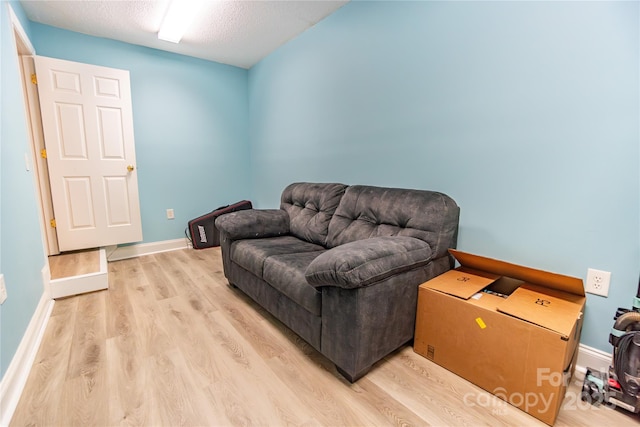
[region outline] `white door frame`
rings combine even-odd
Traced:
[[[8,6],[10,18],[15,38],[23,89],[23,106],[27,120],[27,133],[30,140],[30,159],[25,152],[26,168],[34,167],[36,196],[39,213],[41,232],[45,256],[55,255],[59,253],[56,231],[50,224],[53,217],[53,207],[46,161],[41,156],[41,151],[44,147],[44,139],[40,114],[37,87],[31,80],[31,75],[36,73],[33,58],[36,52],[20,22],[10,6]]]
[[[56,230],[51,224],[54,215],[47,162],[41,153],[45,152],[44,138],[36,83],[35,85],[31,80],[31,76],[35,75],[35,69],[34,60],[32,55],[26,56],[21,56],[22,62],[21,64],[23,72],[22,76],[23,84],[29,111],[27,116],[30,123],[30,133],[36,186],[39,195],[40,217],[42,222],[44,238],[48,250],[47,255],[55,255],[59,253],[58,241]]]

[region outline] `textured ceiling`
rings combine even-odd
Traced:
[[[249,68],[280,46],[312,26],[348,2],[328,0],[315,1],[309,0],[286,1],[276,0],[251,1],[247,0],[207,0],[203,9],[179,44],[158,40],[157,33],[168,5],[169,0],[101,1],[90,0],[62,1],[21,0],[21,4],[28,18],[32,21],[89,35],[112,39],[232,65],[244,68]]]

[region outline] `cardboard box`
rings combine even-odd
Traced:
[[[461,265],[421,285],[419,290],[414,349],[418,353],[550,425],[554,423],[564,398],[566,389],[574,369],[581,329],[585,298],[584,287],[581,279],[538,270],[454,250],[449,250]],[[464,404],[481,405],[471,397]]]

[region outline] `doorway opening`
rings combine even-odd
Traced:
[[[44,284],[53,299],[108,288],[108,282],[106,253],[105,249],[91,249],[68,254],[60,254],[57,235],[52,223],[54,213],[45,150],[44,138],[37,87],[34,58],[36,51],[13,10],[9,7],[10,19],[13,31],[23,91],[23,106],[27,120],[27,133],[31,143],[28,164],[33,165],[35,189],[38,208],[43,247],[48,263],[49,277],[44,277]]]

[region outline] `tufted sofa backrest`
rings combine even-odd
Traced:
[[[423,240],[429,244],[436,258],[446,255],[448,247],[455,247],[458,227],[459,208],[453,199],[442,193],[422,190],[388,188],[356,185],[348,187],[329,225],[329,232],[327,238],[327,247],[333,247],[358,240],[381,236],[410,236]]]
[[[290,222],[290,232],[295,236],[310,242],[325,246],[327,242],[328,228],[331,219],[338,206],[347,186],[342,184],[334,183],[292,183],[283,190],[280,207],[289,214]]]

